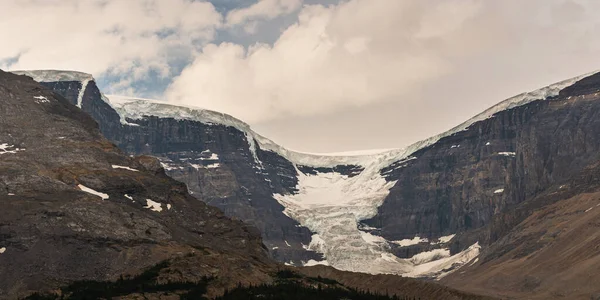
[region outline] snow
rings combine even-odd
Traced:
[[[2,254],[6,252],[6,248],[5,247],[1,247],[3,248],[0,248],[0,254]]]
[[[134,200],[133,197],[129,196],[131,195],[125,194],[124,197],[126,197],[128,199],[133,201]]]
[[[198,170],[199,169],[215,169],[220,167],[220,165],[219,163],[215,163],[207,165],[195,164],[189,163],[192,167]]]
[[[498,155],[510,157],[512,157],[516,156],[516,153],[514,152],[498,152]]]
[[[40,96],[36,96],[32,97],[37,100],[34,101],[38,104],[44,103],[48,103],[50,102],[45,96],[41,96],[41,95]]]
[[[457,234],[451,234],[453,235],[444,236],[440,237],[436,243],[431,243],[434,244],[446,244],[450,242],[456,235]]]
[[[161,166],[166,170],[169,171],[178,169],[182,169],[184,168],[178,165],[171,165],[167,163],[163,162],[160,162]]]
[[[289,247],[291,247],[291,245],[286,241],[288,240],[285,240],[285,244]]]
[[[329,263],[326,261],[328,260],[318,261],[312,259],[302,265],[305,266],[311,266],[322,265],[329,266]]]
[[[410,260],[413,264],[417,265],[421,265],[425,263],[429,263],[430,262],[439,260],[443,258],[450,257],[450,250],[448,249],[435,249],[433,250],[419,253],[410,258]]]
[[[210,157],[206,158],[204,157],[200,157],[201,160],[218,160],[219,158],[218,154],[209,152],[211,151],[209,150],[204,150],[206,151],[202,151],[201,154],[206,154],[211,153],[211,154]]]
[[[323,253],[331,266],[343,270],[373,273],[395,273],[409,270],[410,264],[395,257],[387,252],[387,242],[382,238],[359,230],[359,221],[375,216],[379,207],[395,182],[387,182],[380,174],[381,164],[385,161],[375,161],[362,172],[356,176],[352,177],[333,172],[329,173],[305,174],[298,170],[298,193],[291,195],[274,194],[275,199],[285,207],[284,213],[315,233],[308,248]]]
[[[398,245],[401,247],[405,247],[419,244],[420,243],[425,243],[429,242],[427,238],[421,238],[418,236],[417,236],[412,239],[405,239],[396,241],[392,241],[390,242]]]
[[[364,241],[370,244],[375,245],[385,243],[387,242],[384,238],[379,236],[373,235],[369,233],[362,231],[360,231],[361,236]]]
[[[90,80],[93,80],[93,78],[87,78],[81,81],[81,86],[80,90],[78,94],[77,103],[77,107],[82,108],[83,101],[83,97],[88,84],[89,84]]]
[[[500,194],[504,192],[504,189],[498,189],[494,191],[494,194]]]
[[[451,149],[458,148],[461,146],[459,145],[453,145],[452,144]]]
[[[83,185],[79,184],[78,187],[83,191],[90,194],[95,195],[102,198],[102,200],[104,200],[109,199],[109,195],[107,194],[96,191]]]
[[[171,204],[167,204],[167,210],[171,210],[172,206]]]
[[[592,210],[594,207],[591,207],[585,211],[586,213]]]
[[[313,234],[311,238],[311,242],[309,244],[305,249],[313,251],[320,253],[324,253],[325,249],[325,241],[317,234]]]
[[[22,70],[20,71],[10,71],[13,73],[19,75],[23,75],[31,77],[38,82],[49,82],[72,81],[80,81],[78,82],[94,80],[92,75],[86,73],[74,71],[54,70],[30,70],[26,71]]]
[[[10,196],[14,196],[16,194],[12,193],[9,193],[6,195]]]
[[[484,145],[488,146],[491,145],[491,144],[492,143],[488,142]]]
[[[0,146],[0,155],[5,154],[14,154],[20,151],[24,151],[26,149],[17,148],[13,145],[10,145],[6,143],[1,143]]]
[[[273,250],[279,249],[279,247],[272,247],[272,251]]]
[[[115,169],[123,169],[135,172],[139,172],[139,170],[133,169],[125,166],[113,165],[112,164],[112,168]]]
[[[150,199],[146,199],[147,204],[148,205],[143,208],[146,208],[151,209],[151,210],[156,212],[160,212],[163,210],[161,206],[162,204],[158,202],[153,201]]]
[[[481,247],[478,242],[463,251],[452,256],[448,256],[440,259],[417,265],[414,268],[411,272],[401,275],[408,277],[425,277],[434,278],[438,280],[457,270],[461,267],[469,263],[479,255]],[[439,251],[436,253],[429,253],[430,256],[443,253]]]

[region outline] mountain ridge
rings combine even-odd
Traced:
[[[403,149],[372,155],[353,157],[319,157],[288,151],[270,141],[266,142],[243,130],[234,132],[217,124],[203,124],[201,118],[193,121],[169,112],[157,117],[146,106],[145,116],[137,108],[149,102],[132,100],[129,115],[117,115],[106,121],[107,113],[98,113],[92,106],[100,107],[104,101],[97,90],[95,98],[84,97],[83,106],[105,129],[105,134],[129,153],[158,155],[171,176],[187,184],[192,193],[209,197],[208,202],[224,210],[228,215],[238,217],[259,227],[272,255],[279,260],[299,265],[325,263],[344,269],[387,273],[388,263],[421,255],[443,256],[432,265],[442,266],[445,260],[487,238],[470,232],[489,223],[492,217],[545,188],[554,181],[569,175],[566,165],[560,165],[554,179],[543,164],[533,164],[535,171],[546,175],[534,177],[524,171],[524,164],[531,164],[538,156],[532,156],[526,145],[538,145],[535,151],[540,151],[558,137],[546,137],[539,142],[534,130],[554,130],[546,124],[535,121],[538,116],[557,110],[559,118],[577,118],[566,109],[556,108],[575,96],[569,88],[577,85],[576,92],[581,93],[582,80],[593,88],[597,75],[586,74],[533,92],[521,94],[503,101],[451,130]],[[348,198],[356,207],[331,207],[329,202],[312,203],[310,207],[300,206],[307,199],[315,199],[306,188],[317,186],[329,189],[339,183],[337,195],[345,206]],[[415,244],[395,243],[406,239],[431,239],[458,234],[445,244],[421,242]],[[580,168],[599,144],[589,139],[588,152],[574,160],[573,168]],[[354,263],[378,260],[383,269],[370,269]],[[563,159],[571,159],[576,152],[570,148],[563,150]],[[586,132],[594,133],[593,119],[587,118]],[[123,119],[131,125],[122,125],[124,129],[110,128]],[[205,187],[211,186],[222,193],[208,195]],[[333,232],[328,228],[338,228],[337,236],[321,236]],[[428,274],[440,275],[433,266]],[[364,192],[356,192],[357,183],[364,188]],[[341,243],[335,242],[340,236],[345,238]],[[340,253],[348,253],[348,256],[334,257]],[[524,183],[530,188],[518,190]],[[309,227],[305,231],[297,225]],[[326,253],[325,257],[319,257],[318,253]],[[327,199],[331,195],[319,194]]]

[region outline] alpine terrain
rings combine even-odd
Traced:
[[[218,209],[206,204],[207,200],[230,190],[225,184],[239,184],[230,180],[231,173],[214,174],[200,184],[214,184],[212,195],[207,186],[204,191],[191,196],[186,185],[165,175],[166,163],[145,155],[127,155],[102,135],[97,123],[75,104],[79,104],[100,120],[105,120],[101,128],[146,128],[129,124],[111,123],[114,112],[107,102],[92,102],[100,95],[91,80],[86,85],[79,73],[50,73],[71,80],[67,82],[57,81],[54,87],[64,95],[75,97],[70,100],[27,77],[0,71],[0,230],[0,299],[201,299],[205,297],[224,299],[239,299],[239,295],[248,297],[257,292],[277,300],[292,295],[302,298],[338,299],[345,297],[355,299],[487,299],[439,285],[395,276],[384,281],[370,275],[337,271],[329,267],[296,270],[273,261],[255,228],[225,215]],[[217,169],[208,167],[222,162],[226,154],[212,147],[214,152],[197,153],[194,170]],[[142,138],[142,131],[132,131],[124,140]],[[206,129],[213,126],[235,134],[235,129],[220,125],[205,125]]]
[[[86,195],[85,189],[107,193],[107,203],[118,200],[153,217],[173,214],[183,205],[147,191],[146,186],[133,189],[127,184],[129,176],[141,176],[147,172],[158,174],[164,187],[166,183],[178,187],[178,196],[188,205],[212,212],[228,224],[242,224],[223,217],[202,202],[218,208],[228,216],[258,228],[266,249],[261,253],[258,240],[249,229],[231,231],[243,246],[232,247],[220,246],[214,250],[252,256],[255,261],[263,262],[267,255],[288,265],[301,266],[327,265],[343,271],[397,275],[439,280],[449,286],[499,297],[588,299],[599,295],[595,265],[600,258],[594,222],[598,200],[597,175],[600,145],[600,73],[590,73],[507,99],[446,132],[401,149],[364,153],[314,154],[291,151],[256,133],[245,123],[226,114],[159,101],[101,94],[90,74],[66,71],[23,71],[14,73],[28,76],[62,97],[91,116],[105,137],[133,158],[126,157],[107,142],[106,147],[122,160],[105,158],[95,169],[66,153],[40,155],[36,168],[50,163],[48,158],[63,155],[69,164],[80,164],[85,171],[72,167],[46,167],[35,175],[54,178],[79,194]],[[359,284],[347,274],[319,266],[300,270],[322,274],[355,287]],[[10,138],[2,149],[11,155],[24,155],[29,144]],[[65,134],[50,138],[42,143],[36,135],[27,135],[45,147],[74,140]],[[210,236],[212,230],[189,228],[187,214],[197,215],[189,210],[172,224]],[[187,185],[177,184],[162,175],[163,168],[168,176]],[[262,274],[258,262],[250,270]],[[151,181],[147,189],[161,189]],[[24,178],[17,174],[11,180],[18,182]],[[40,122],[28,116],[23,122]],[[125,177],[118,179],[103,172]],[[194,202],[187,192],[201,201]]]

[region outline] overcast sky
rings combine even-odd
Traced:
[[[503,99],[600,68],[600,1],[591,0],[286,0],[0,0],[0,69],[67,69],[93,73],[105,94],[126,94],[197,106],[228,113],[251,124],[256,131],[291,149],[313,152],[323,152],[400,147],[449,129]]]

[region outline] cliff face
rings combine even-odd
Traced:
[[[529,104],[496,113],[493,117],[473,124],[466,130],[440,140],[432,146],[420,150],[411,155],[417,158],[382,170],[388,180],[398,180],[379,209],[377,216],[365,223],[381,228],[382,235],[389,240],[404,238],[417,234],[428,236],[438,236],[480,228],[490,223],[493,217],[542,192],[554,184],[568,179],[597,158],[600,145],[600,104],[598,92],[600,88],[600,75],[593,75],[565,89],[556,97],[548,101],[535,101]],[[488,238],[495,239],[493,232]]]
[[[161,261],[194,257],[197,263],[187,267],[190,273],[189,280],[203,276],[219,276],[224,283],[246,282],[258,283],[270,280],[270,276],[266,274],[273,264],[269,261],[257,231],[241,222],[228,219],[222,212],[195,199],[188,194],[185,185],[172,179],[165,174],[156,159],[147,156],[129,157],[102,136],[94,120],[59,95],[43,87],[29,78],[0,71],[0,232],[0,298],[15,299],[32,291],[43,290],[76,280],[113,280],[124,274],[134,274]]]
[[[421,252],[451,248],[454,255],[479,241],[483,246],[492,243],[524,218],[526,214],[510,222],[501,222],[497,219],[524,201],[541,193],[554,184],[567,179],[595,159],[600,146],[596,96],[600,88],[600,74],[579,78],[507,100],[444,135],[415,144],[407,149],[361,157],[319,157],[294,153],[263,140],[238,120],[194,117],[197,112],[191,108],[177,108],[177,114],[164,114],[148,109],[125,113],[107,103],[93,82],[55,80],[42,83],[80,106],[95,119],[106,136],[126,152],[134,155],[149,154],[158,157],[168,175],[184,183],[195,197],[219,208],[229,215],[258,227],[272,256],[281,261],[302,264],[310,260],[321,261],[323,252],[334,266],[348,270],[380,272],[366,269],[374,257],[380,259],[390,252],[397,256],[379,262],[403,274],[416,262],[396,259],[409,258]],[[449,243],[435,240],[458,233]],[[416,237],[430,241],[405,242]]]
[[[62,95],[75,105],[81,92],[81,108],[98,122],[100,129],[104,135],[121,149],[132,155],[151,155],[157,157],[169,176],[187,185],[190,193],[197,198],[220,209],[227,215],[244,221],[258,228],[272,256],[279,261],[300,263],[312,259],[320,260],[322,255],[304,249],[302,245],[308,245],[311,240],[311,232],[283,213],[284,207],[272,197],[274,193],[289,193],[294,191],[297,185],[296,170],[290,162],[274,152],[257,149],[252,153],[245,133],[233,127],[219,124],[209,124],[196,121],[149,116],[140,120],[129,120],[122,122],[118,113],[104,100],[94,81],[90,81],[84,86],[78,81],[55,81],[40,83]]]
[[[482,253],[479,259],[462,270],[443,279],[445,284],[467,290],[505,298],[518,299],[597,299],[600,295],[598,289],[600,282],[600,250],[598,246],[600,235],[598,218],[600,214],[600,163],[595,161],[569,179],[556,184],[534,197],[527,199],[509,212],[499,214],[484,231],[490,232],[495,239]]]

